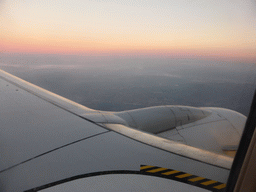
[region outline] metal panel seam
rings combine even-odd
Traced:
[[[90,137],[83,138],[67,144],[61,146],[48,151],[34,157],[28,159],[12,166],[7,168],[0,171],[0,175],[3,171],[4,172],[20,165],[28,162],[32,160],[47,154],[57,150],[68,146],[79,142],[88,139],[99,136],[100,135],[110,132],[112,131],[108,130],[94,135],[88,136]]]

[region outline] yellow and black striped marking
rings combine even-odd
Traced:
[[[175,170],[159,167],[148,165],[141,165],[140,168],[140,172],[142,172],[145,174],[162,177],[181,182],[185,183],[202,188],[216,192],[224,192],[226,187],[226,184],[216,181],[201,177],[187,173]]]

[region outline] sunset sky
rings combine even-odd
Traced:
[[[256,3],[252,0],[204,0],[201,1],[177,0],[82,0],[71,1],[72,0],[46,0],[42,1],[28,0],[0,0],[0,53],[28,53],[75,54],[89,54],[100,55],[104,54],[131,55],[155,55],[171,57],[189,57],[218,58],[236,60],[242,60],[248,62],[256,62]]]

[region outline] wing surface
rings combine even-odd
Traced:
[[[162,178],[160,191],[169,191],[170,182],[178,184],[176,191],[182,191],[189,189],[188,184],[194,186],[199,191],[211,186],[214,191],[221,185],[226,182],[233,159],[162,138],[151,134],[129,128],[122,124],[100,123],[92,118],[105,118],[100,112],[88,108],[38,87],[0,70],[0,119],[1,125],[0,136],[1,149],[0,180],[0,191],[30,191],[51,190],[53,185],[57,187],[70,181],[75,182],[83,178],[85,182],[96,184],[94,180],[86,180],[84,176],[91,179],[91,176],[108,175],[108,177],[99,176],[102,188],[110,183],[112,187],[119,186],[118,182],[112,182],[117,178],[115,174],[120,174],[120,182],[129,182],[122,184],[122,190],[131,190],[130,186],[146,191],[153,185],[152,177]],[[167,177],[167,173],[174,170],[186,175],[184,182],[180,180],[182,176],[174,175],[171,182]],[[142,165],[157,166],[158,171],[149,170],[146,174],[140,170]],[[189,181],[198,177],[205,179],[201,183]],[[146,186],[139,186],[135,180],[147,182]],[[140,174],[148,176],[139,177]],[[126,175],[138,175],[132,177]]]

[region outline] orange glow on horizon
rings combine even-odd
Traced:
[[[217,60],[224,60],[248,62],[256,62],[256,35],[254,25],[256,19],[252,13],[249,4],[242,1],[236,2],[236,6],[231,2],[215,5],[215,9],[210,8],[211,2],[206,2],[201,4],[181,2],[174,7],[171,1],[164,4],[157,2],[139,2],[140,6],[135,6],[138,4],[123,4],[111,2],[79,1],[75,3],[71,1],[60,2],[56,1],[42,1],[38,2],[27,0],[29,1],[7,1],[3,6],[0,16],[0,21],[3,27],[0,30],[0,53],[56,54],[125,56],[130,57],[136,56],[159,57],[182,58],[201,58]]]
[[[83,55],[108,55],[113,56],[117,55],[122,56],[138,56],[159,57],[182,58],[201,58],[217,60],[250,62],[249,63],[256,62],[256,50],[252,49],[239,49],[227,47],[213,48],[215,47],[185,46],[173,46],[167,49],[165,46],[161,46],[133,45],[132,44],[128,45],[125,44],[121,45],[117,43],[109,44],[103,44],[91,42],[80,42],[68,40],[56,40],[50,41],[49,39],[33,41],[24,38],[22,39],[8,39],[0,41],[0,53],[9,53],[52,54],[60,54]]]
[[[24,47],[20,46],[15,48],[11,47],[6,47],[2,53],[6,53],[35,54],[49,54],[68,55],[72,55],[105,56],[111,56],[138,57],[153,57],[176,58],[183,58],[181,59],[197,58],[214,60],[227,61],[233,61],[251,63],[256,63],[256,54],[245,53],[237,51],[231,50],[227,50],[223,51],[219,50],[204,50],[202,51],[189,49],[191,50],[181,49],[172,50],[160,49],[139,49],[141,50],[135,49],[120,49],[116,50],[114,49],[110,50],[104,49],[99,50],[93,49],[89,50],[89,49],[81,51],[73,50],[68,50],[62,49],[62,50],[39,48],[41,47],[31,47],[24,52]]]
[[[114,37],[113,35],[107,36],[96,35],[90,34],[82,36],[81,35],[53,34],[49,35],[49,33],[43,34],[35,31],[31,32],[20,30],[15,33],[12,31],[2,33],[3,38],[0,39],[0,53],[14,53],[47,54],[60,54],[83,55],[89,55],[132,56],[162,57],[179,58],[202,58],[216,60],[247,62],[251,63],[256,62],[256,50],[252,42],[251,42],[245,47],[244,43],[234,42],[222,38],[215,41],[209,42],[212,39],[207,39],[208,41],[204,39],[190,38],[174,38],[164,41],[165,37],[157,37],[150,39],[150,36],[146,35],[144,39],[141,34],[133,35],[122,34],[122,35]],[[247,41],[244,38],[242,42]]]

